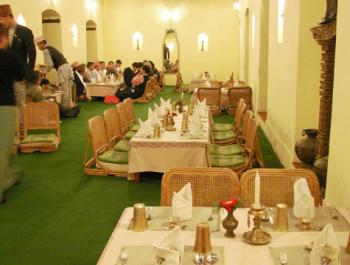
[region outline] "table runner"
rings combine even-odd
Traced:
[[[350,224],[346,220],[340,213],[336,208],[324,207],[315,207],[315,218],[312,220],[311,225],[312,228],[323,228],[326,224],[331,223],[335,231],[350,231]],[[289,224],[288,231],[291,232],[300,231],[295,225],[299,223],[299,219],[296,218],[293,213],[293,209],[289,208],[288,212],[289,212],[288,222]],[[274,229],[269,222],[262,225],[270,232],[275,230]],[[275,210],[270,211],[270,215],[274,218]],[[336,214],[338,217],[336,220],[331,217]],[[312,231],[314,230],[309,230]]]
[[[310,251],[305,249],[304,246],[288,246],[286,247],[274,247],[270,248],[271,254],[274,260],[274,264],[276,265],[280,265],[281,264],[279,258],[281,253],[286,253],[288,258],[288,265],[309,265],[310,263]],[[350,264],[350,255],[345,252],[345,248],[341,246],[340,251],[340,264],[343,265]]]
[[[125,246],[125,250],[128,254],[128,260],[127,265],[153,265],[157,264],[154,257],[154,252],[152,246]],[[193,265],[193,259],[195,255],[193,251],[193,246],[185,246],[184,258],[181,264],[184,265]],[[224,265],[224,251],[223,247],[213,247],[212,253],[218,254],[218,261],[215,265]],[[116,265],[122,265],[119,260]]]
[[[212,214],[212,208],[206,207],[192,207],[192,218],[189,220],[179,222],[178,225],[185,231],[196,231],[196,225],[201,222],[207,222],[209,226],[211,232],[219,231],[221,224],[221,217],[217,214]],[[157,231],[158,230],[168,230],[168,219],[172,214],[172,207],[154,207],[151,213],[152,219],[148,221],[148,229]],[[209,217],[212,217],[212,220],[209,220]]]

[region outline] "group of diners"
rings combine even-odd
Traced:
[[[154,63],[151,61],[145,60],[142,62],[134,62],[131,67],[125,68],[123,75],[124,83],[124,87],[120,89],[116,92],[116,96],[122,101],[127,98],[135,99],[139,98],[143,95],[148,81],[152,76],[156,76],[156,78],[159,82],[160,75],[159,71],[155,67]]]

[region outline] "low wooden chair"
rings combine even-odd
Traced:
[[[146,84],[144,92],[142,96],[136,99],[133,99],[134,102],[143,103],[147,103],[152,99],[153,95],[153,91],[154,81],[151,79],[149,79]]]
[[[212,142],[216,144],[223,145],[227,145],[235,143],[237,141],[237,137],[241,134],[242,122],[243,117],[246,109],[246,105],[245,102],[241,102],[235,116],[235,122],[233,126],[233,130],[223,131],[213,131],[211,132],[212,136]]]
[[[110,148],[110,144],[108,140],[107,134],[104,122],[104,119],[100,116],[95,116],[88,121],[89,140],[85,155],[84,164],[84,173],[90,175],[101,175],[105,176],[110,175],[117,176],[128,177],[128,153],[116,151]],[[89,146],[92,145],[93,154],[93,158],[87,160],[87,155],[89,151]]]
[[[105,111],[104,112],[104,119],[107,136],[109,142],[111,147],[116,151],[123,152],[128,152],[128,146],[129,142],[128,141],[123,139],[123,135],[121,131],[120,119],[119,116],[118,112],[116,108],[112,108]]]
[[[11,149],[11,154],[17,154],[18,150],[21,140],[20,130],[19,115],[19,111],[17,107],[16,114],[16,132],[15,130],[14,140]]]
[[[131,130],[129,121],[128,120],[127,111],[127,107],[125,102],[121,102],[117,104],[117,108],[119,116],[120,121],[121,131],[123,135],[126,140],[130,140],[132,137],[136,132]]]
[[[126,113],[128,121],[130,125],[130,129],[133,131],[138,131],[139,129],[139,124],[136,123],[135,113],[134,109],[133,100],[129,98],[128,98],[124,100],[124,102],[126,106]]]
[[[188,91],[189,88],[186,86],[184,86],[184,84],[181,73],[179,72],[180,71],[176,72],[176,88],[175,88],[177,92],[183,92]]]
[[[201,101],[204,101],[202,100],[206,99],[206,102],[210,109],[212,115],[220,115],[221,113],[221,88],[198,88],[197,94],[197,98]]]
[[[227,111],[231,116],[235,115],[236,110],[238,106],[238,100],[242,98],[245,102],[247,106],[247,109],[252,109],[252,91],[251,87],[250,87],[244,86],[246,87],[233,87],[228,90],[228,107]]]
[[[272,169],[262,168],[258,170],[260,177],[260,200],[262,204],[268,207],[275,207],[279,203],[284,203],[291,207],[294,205],[294,184],[298,179],[305,178],[307,181],[311,194],[313,197],[315,202],[315,206],[319,206],[320,204],[319,182],[316,176],[311,170],[303,169]],[[255,186],[255,176],[258,169],[250,169],[242,174],[240,181],[241,183],[241,191],[243,203],[245,207],[249,207],[254,202]]]
[[[240,112],[236,112],[235,115],[235,121],[233,123],[213,123],[211,127],[211,129],[214,133],[215,132],[229,131],[234,129],[234,125],[236,120],[238,119],[237,116],[237,114]],[[244,99],[239,99],[238,103],[236,104],[238,105],[237,108],[241,108],[243,103],[244,103]]]
[[[53,152],[57,150],[60,142],[61,142],[60,131],[60,126],[59,109],[57,104],[53,102],[33,102],[27,104],[24,108],[24,134],[23,138],[20,143],[19,148],[22,153],[31,153],[36,151],[43,152]],[[49,130],[49,133],[42,133],[43,130]],[[33,131],[37,131],[40,130],[39,133],[33,133]]]
[[[225,155],[208,155],[209,166],[214,167],[222,167],[229,168],[234,171],[240,176],[243,172],[252,167],[253,162],[255,157],[255,149],[257,136],[258,122],[254,119],[252,119],[250,125],[249,134],[248,138],[244,147],[244,151],[242,154],[229,156]]]
[[[164,73],[165,72],[161,71],[159,73],[159,85],[161,90],[163,90],[165,85],[164,78]]]
[[[238,155],[243,153],[245,149],[245,145],[249,137],[250,129],[250,125],[253,118],[253,112],[249,110],[247,110],[244,114],[242,123],[242,127],[241,132],[237,134],[235,142],[238,142],[235,144],[226,145],[212,144],[208,145],[208,151],[209,155],[222,155],[227,156]]]
[[[188,183],[191,183],[193,200],[193,206],[202,206],[211,207],[216,204],[221,200],[236,197],[240,195],[240,184],[237,175],[229,169],[220,168],[172,168],[163,175],[161,187],[161,206],[171,206],[174,192],[178,192],[182,187]]]

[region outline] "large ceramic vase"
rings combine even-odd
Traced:
[[[233,215],[233,211],[229,211],[227,212],[227,216],[222,222],[222,224],[226,231],[224,235],[225,237],[229,237],[231,238],[235,237],[235,235],[234,231],[237,227],[238,225],[238,221]]]
[[[317,129],[304,129],[302,133],[303,136],[307,135],[306,136],[306,137],[298,141],[295,145],[295,151],[297,155],[297,156],[303,163],[311,165],[314,163],[316,156],[316,138],[318,131]]]

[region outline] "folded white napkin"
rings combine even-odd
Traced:
[[[139,119],[138,120],[140,127],[139,131],[143,132],[141,133],[148,132],[152,132],[152,120],[150,119],[145,120],[147,121],[141,121],[143,120]]]
[[[314,241],[314,242],[310,257],[311,265],[318,265],[322,264],[337,265],[339,264],[339,252],[340,254],[339,244],[336,238],[333,228],[331,224],[327,224]]]
[[[237,80],[236,80],[233,85],[235,87],[239,87],[240,85],[239,81]]]
[[[210,88],[211,86],[211,85],[210,81],[206,80],[205,82],[205,86],[206,88]]]
[[[178,193],[174,192],[172,200],[172,216],[175,217],[179,217],[181,221],[182,220],[187,220],[192,218],[192,195],[191,184],[187,183]]]
[[[164,259],[163,265],[177,265],[181,264],[184,252],[184,244],[180,228],[178,227],[177,227],[167,234],[158,244],[153,244],[155,254],[156,256],[155,260],[159,257]],[[160,264],[158,263],[157,263],[155,262],[155,264]]]
[[[203,125],[202,123],[200,114],[197,112],[196,111],[193,115],[192,120],[190,127],[190,135],[193,136],[202,136],[203,134]]]
[[[294,183],[294,203],[293,212],[296,218],[309,218],[311,219],[314,218],[315,214],[314,198],[311,195],[307,182],[305,178],[301,178]]]

